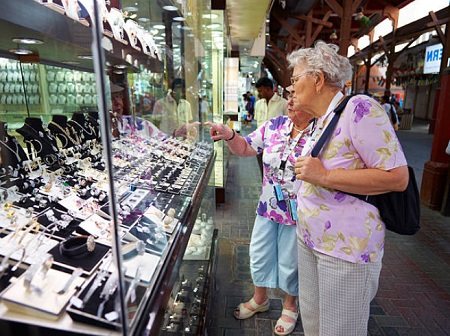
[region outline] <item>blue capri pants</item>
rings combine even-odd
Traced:
[[[298,263],[296,226],[280,224],[262,216],[256,215],[250,243],[250,269],[254,285],[260,287],[275,288],[279,288],[289,295],[294,296],[298,296]]]

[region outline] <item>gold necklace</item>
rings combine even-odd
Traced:
[[[75,145],[79,145],[81,143],[77,140],[76,140],[70,135],[68,130],[63,128],[63,127],[53,121],[51,121],[50,120],[49,125],[52,124],[54,125],[64,133],[70,141],[71,140]]]

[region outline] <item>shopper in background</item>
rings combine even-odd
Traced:
[[[183,125],[185,125],[193,121],[193,117],[190,103],[185,98],[185,83],[183,79],[177,78],[173,80],[173,81],[170,89],[165,97],[157,100],[154,106],[153,116],[160,119],[159,129],[168,134],[172,134],[174,130],[178,129]]]
[[[381,103],[393,126],[396,131],[399,129],[399,120],[396,109],[391,101],[389,96],[383,96],[382,99]]]
[[[296,298],[298,291],[298,284],[296,248],[296,222],[297,216],[294,185],[295,179],[293,163],[299,156],[311,128],[311,116],[305,113],[294,110],[291,102],[288,109],[288,116],[277,116],[265,122],[257,129],[244,138],[224,124],[209,124],[211,128],[210,132],[213,140],[225,140],[232,153],[241,156],[255,156],[259,153],[263,153],[264,171],[262,189],[250,243],[250,264],[252,277],[255,288],[253,297],[247,302],[239,304],[235,312],[235,318],[240,319],[246,319],[258,312],[268,311],[269,307],[267,288],[279,288],[285,292],[282,315],[278,321],[274,331],[278,335],[286,335],[292,332],[297,321],[298,313]]]
[[[281,115],[285,115],[287,111],[287,100],[274,93],[274,85],[271,79],[266,77],[262,77],[257,81],[255,85],[257,89],[258,93],[259,100],[255,102],[254,113],[254,118],[257,123],[257,127],[259,127],[264,123],[269,120],[273,118]],[[262,154],[257,155],[258,162],[261,173],[263,176],[263,169]]]
[[[376,101],[364,95],[359,95],[350,99],[338,120],[338,124],[317,158],[310,157],[310,152],[333,116],[333,110],[343,98],[342,90],[346,81],[351,78],[352,69],[348,59],[337,54],[337,46],[319,41],[314,47],[297,50],[288,56],[289,63],[294,68],[291,80],[294,90],[294,107],[311,114],[318,119],[313,133],[308,140],[295,164],[296,177],[299,181],[298,198],[298,222],[297,226],[299,274],[299,299],[301,319],[306,336],[366,336],[370,304],[377,291],[384,248],[385,227],[375,206],[345,193],[371,195],[404,190],[409,182],[405,156],[387,115]]]

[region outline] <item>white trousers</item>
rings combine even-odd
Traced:
[[[352,263],[311,250],[298,238],[299,286],[299,302],[301,318],[304,330],[305,336],[367,336],[367,327],[370,311],[370,303],[375,296],[378,288],[378,282],[382,264],[380,259],[377,263],[359,264]]]

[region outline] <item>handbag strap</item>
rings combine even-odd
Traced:
[[[320,152],[322,148],[329,138],[331,134],[334,130],[336,126],[342,112],[345,108],[348,102],[354,95],[350,95],[345,97],[344,98],[333,111],[334,115],[332,119],[323,132],[321,136],[314,147],[311,152],[311,156],[313,157],[317,157]]]
[[[335,128],[342,112],[345,108],[348,102],[354,95],[349,95],[344,98],[338,105],[334,110],[334,115],[327,127],[322,134],[316,145],[314,147],[311,153],[311,157],[317,157],[321,150],[323,146],[326,142]],[[371,199],[369,199],[369,195],[362,195],[345,192],[342,192],[348,195],[355,197],[366,202],[370,203]]]

